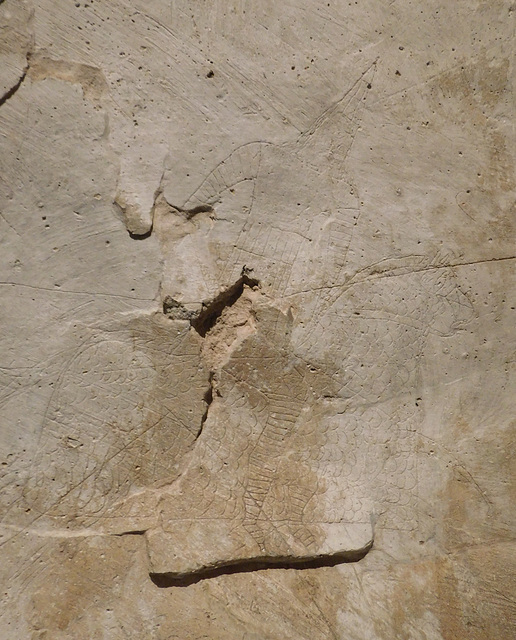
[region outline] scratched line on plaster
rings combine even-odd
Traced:
[[[356,238],[360,209],[355,186],[343,188],[342,175],[359,126],[361,109],[374,75],[374,66],[366,71],[345,96],[323,113],[295,143],[280,146],[258,141],[241,146],[220,163],[181,206],[165,204],[161,191],[157,195],[163,211],[155,217],[153,230],[167,248],[188,234],[210,238],[205,253],[199,255],[202,286],[195,292],[196,308],[167,291],[167,283],[178,281],[188,273],[178,254],[164,255],[163,314],[159,313],[101,332],[72,355],[47,409],[35,463],[36,473],[25,483],[23,505],[29,505],[31,522],[47,522],[72,514],[78,525],[105,527],[111,518],[134,518],[135,506],[148,487],[159,501],[162,523],[149,538],[153,579],[172,582],[219,571],[250,570],[263,565],[292,566],[359,559],[372,545],[372,521],[381,510],[386,526],[411,529],[416,473],[414,436],[422,415],[415,398],[419,383],[418,358],[430,333],[449,335],[469,322],[472,307],[458,288],[450,268],[429,269],[435,264],[423,255],[394,259],[349,275],[348,250]],[[197,558],[189,542],[208,520],[228,544]],[[177,561],[166,556],[168,548],[183,548],[183,557]],[[169,228],[161,223],[174,218],[174,240],[167,246]],[[217,340],[225,346],[219,365],[212,367],[217,349]],[[273,308],[288,297],[290,311]],[[307,188],[316,175],[320,190]],[[205,312],[201,331],[194,323]]]

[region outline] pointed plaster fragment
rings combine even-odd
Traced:
[[[152,212],[143,210],[136,202],[129,202],[129,198],[124,194],[119,193],[115,199],[114,204],[120,213],[120,216],[124,222],[128,232],[134,238],[142,239],[149,236],[152,231]]]
[[[119,215],[118,216],[124,223],[132,239],[143,239],[147,238],[152,234],[155,215],[163,200],[162,195],[162,187],[164,172],[162,172],[156,188],[151,199],[147,193],[128,193],[127,190],[122,190],[120,185],[124,178],[121,168],[119,179],[118,192],[114,200],[114,205]]]

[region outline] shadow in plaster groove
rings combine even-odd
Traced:
[[[211,406],[213,402],[214,380],[214,373],[210,371],[209,382],[209,386],[204,395],[203,399],[206,405],[205,411],[202,417],[199,429],[196,435],[196,439],[198,439],[202,432],[205,424],[208,418],[209,411]]]
[[[150,237],[152,233],[152,226],[148,231],[142,234],[136,234],[129,231],[129,235],[131,239],[136,240],[144,240]]]
[[[126,535],[133,536],[142,536],[146,534],[148,530],[128,530],[130,531],[125,531],[118,533],[113,534],[114,536],[119,537],[128,536]]]
[[[244,267],[240,278],[232,285],[221,293],[208,303],[203,303],[203,307],[199,314],[190,321],[191,325],[200,336],[204,338],[209,331],[213,328],[217,320],[222,314],[225,308],[230,307],[238,300],[243,293],[245,285],[253,289],[259,286],[259,281],[255,278],[250,277]]]
[[[354,563],[359,561],[366,556],[373,546],[373,540],[363,548],[353,551],[341,552],[314,557],[307,556],[298,558],[292,557],[280,557],[270,558],[264,557],[233,561],[217,566],[200,570],[184,575],[179,575],[172,573],[150,573],[150,580],[159,588],[186,587],[204,580],[218,577],[224,575],[228,575],[275,569],[292,569],[296,570],[315,569],[336,566],[340,564]]]

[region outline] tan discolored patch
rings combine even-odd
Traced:
[[[243,293],[233,305],[225,308],[216,323],[206,335],[202,345],[201,353],[205,363],[212,372],[217,371],[228,362],[232,352],[249,336],[257,330],[254,318],[253,301],[260,295],[247,286],[244,286]]]
[[[123,541],[114,539],[108,543],[93,538],[89,540],[64,540],[60,542],[48,544],[43,550],[48,562],[52,562],[52,576],[46,568],[30,585],[31,595],[31,607],[29,615],[30,627],[36,638],[64,638],[75,632],[79,633],[86,612],[96,611],[98,617],[105,620],[116,605],[116,600],[121,594],[121,576],[127,572],[127,560],[137,549],[141,542],[134,538],[128,538]],[[114,552],[117,546],[121,551]]]
[[[50,78],[73,84],[80,84],[85,98],[94,103],[98,103],[108,90],[108,86],[105,78],[101,70],[95,67],[88,65],[65,60],[56,60],[46,56],[43,52],[39,52],[30,57],[30,62],[27,74],[32,80],[36,82],[45,80]]]

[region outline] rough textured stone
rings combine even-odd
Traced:
[[[514,414],[516,349],[514,63],[514,6],[509,0],[355,2],[248,2],[0,0],[0,319],[0,476],[2,605],[1,638],[217,639],[474,640],[509,638],[516,634]]]

